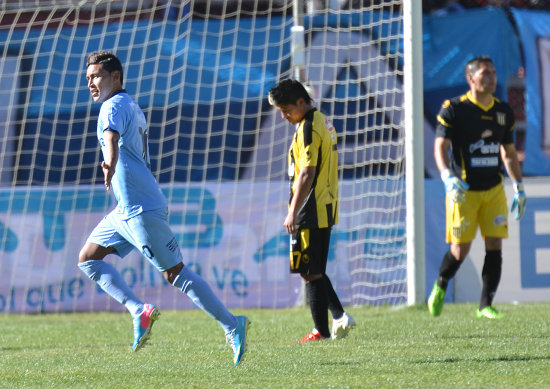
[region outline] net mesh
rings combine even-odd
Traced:
[[[406,301],[405,199],[402,82],[402,1],[357,2],[309,1],[303,4],[303,17],[295,18],[292,1],[37,1],[3,1],[0,18],[0,312],[39,312],[108,310],[123,310],[80,273],[76,265],[79,251],[94,226],[115,204],[104,188],[100,165],[102,158],[95,132],[99,105],[92,102],[85,81],[86,54],[99,49],[116,52],[124,66],[124,88],[138,101],[147,118],[152,169],[170,203],[170,223],[177,237],[186,264],[201,274],[229,307],[287,307],[303,302],[301,280],[288,272],[289,238],[282,227],[288,199],[287,152],[294,129],[281,119],[267,101],[267,92],[281,79],[295,76],[295,54],[292,43],[292,26],[304,25],[305,63],[301,74],[311,89],[317,107],[331,117],[338,133],[340,160],[340,223],[333,229],[327,272],[344,304],[398,304]],[[137,251],[126,257],[107,259],[116,266],[139,296],[164,308],[185,309],[192,307]]]

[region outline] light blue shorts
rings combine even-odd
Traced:
[[[104,247],[112,247],[120,257],[124,257],[135,248],[141,252],[158,270],[165,271],[182,262],[182,256],[176,239],[169,225],[167,208],[141,212],[143,213],[125,220],[114,210],[104,217],[101,222],[97,225],[88,238],[88,242],[97,244]]]

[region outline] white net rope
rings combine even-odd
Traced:
[[[85,81],[86,54],[99,49],[116,52],[124,66],[124,88],[137,100],[147,117],[152,168],[170,203],[170,224],[175,232],[186,263],[200,273],[229,307],[289,307],[302,301],[300,278],[288,273],[289,239],[282,226],[288,201],[287,152],[294,129],[280,118],[267,101],[267,92],[281,79],[293,76],[290,29],[295,25],[291,1],[40,1],[3,1],[0,15],[0,312],[37,312],[123,310],[80,273],[76,265],[79,250],[96,223],[114,206],[114,200],[104,190],[99,166],[102,159],[95,132],[99,104],[92,103]],[[402,1],[381,1],[369,6],[359,2],[310,2],[304,4],[305,77],[313,91],[316,106],[331,117],[339,135],[340,167],[340,222],[333,231],[327,272],[344,304],[399,304],[406,301],[406,268],[402,74]],[[118,268],[139,296],[164,308],[191,309],[192,303],[169,285],[149,263],[136,252],[123,259],[114,256],[106,258]]]

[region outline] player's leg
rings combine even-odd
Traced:
[[[332,315],[333,319],[342,317],[344,313],[343,307],[334,289],[330,279],[326,274],[323,274],[325,285],[327,291],[328,307]],[[319,255],[328,259],[328,255],[330,243],[331,228],[323,228],[318,230],[319,234],[320,234],[319,238],[320,250]]]
[[[464,258],[465,258],[471,247],[471,242],[466,243],[454,244],[450,244],[450,249],[444,255],[440,266],[438,278],[437,278],[427,302],[429,312],[433,316],[440,316],[443,306],[447,288],[449,281],[453,278],[460,267]]]
[[[485,205],[480,213],[480,227],[482,234],[485,238],[485,246],[486,252],[482,274],[482,289],[479,308],[476,312],[476,315],[481,318],[497,319],[503,316],[491,306],[500,281],[502,270],[502,239],[508,237],[507,218],[508,212],[503,185],[499,185],[487,191]]]
[[[328,314],[328,297],[324,278],[322,274],[304,274],[301,275],[305,282],[306,294],[307,294],[311,313],[314,324],[314,329],[299,341],[302,342],[325,339],[330,337]]]
[[[340,339],[345,338],[351,329],[355,327],[356,323],[354,318],[347,312],[345,312],[328,276],[325,274],[324,276],[327,289],[328,304],[328,308],[332,315],[331,339]]]
[[[183,265],[181,253],[176,239],[167,222],[167,214],[165,210],[158,210],[145,212],[129,221],[131,226],[132,242],[136,247],[140,247],[143,254],[163,275],[167,281],[187,295],[192,300],[194,304],[218,322],[222,328],[234,351],[234,360],[235,366],[239,363],[244,353],[246,345],[246,333],[249,323],[248,318],[244,316],[234,316],[219,299],[205,280],[189,268]]]
[[[450,245],[449,250],[443,256],[439,271],[439,274],[428,299],[427,305],[429,311],[432,316],[436,316],[440,315],[443,307],[448,283],[455,275],[471,248],[471,243],[475,236],[477,229],[477,211],[479,207],[480,201],[477,195],[470,191],[466,193],[466,199],[460,204],[446,199],[446,240]]]
[[[125,306],[133,317],[137,317],[143,310],[143,302],[136,296],[118,271],[111,265],[102,259],[107,255],[113,253],[123,256],[127,254],[131,248],[123,238],[119,236],[110,224],[107,218],[104,218],[92,232],[79,253],[79,261],[78,266],[89,278],[97,283],[106,293],[117,301]]]
[[[79,253],[79,267],[88,277],[94,281],[109,295],[127,308],[131,315],[134,323],[134,337],[133,350],[137,351],[147,340],[153,323],[158,318],[159,312],[155,305],[143,303],[134,293],[117,270],[103,259],[107,254],[115,253],[123,257],[134,248],[116,231],[112,218],[108,216],[102,220],[92,232],[88,240]]]
[[[181,263],[163,273],[166,279],[190,298],[194,304],[218,322],[226,335],[235,329],[237,325],[236,318],[230,313],[222,302],[221,302],[207,282],[200,276],[191,270],[189,267],[185,266]]]
[[[145,212],[129,221],[132,234],[131,241],[154,266],[162,272],[165,279],[184,293],[192,300],[195,305],[217,320],[226,334],[236,328],[237,322],[235,318],[225,307],[212,290],[205,280],[182,263],[182,256],[176,238],[167,223],[165,210]]]
[[[485,237],[486,254],[484,261],[484,265],[482,271],[482,288],[479,308],[475,314],[479,317],[483,317],[493,319],[501,318],[503,316],[491,306],[500,281],[502,270],[502,253],[501,249],[502,245],[502,238]]]
[[[327,293],[328,309],[331,313],[332,317],[331,339],[340,339],[346,337],[350,329],[352,329],[355,325],[355,320],[349,313],[345,312],[343,307],[329,277],[325,273],[323,276]],[[321,256],[328,259],[328,255],[330,243],[331,228],[323,228],[319,230],[320,236],[319,238],[321,250]]]
[[[193,302],[198,307],[219,323],[222,328],[229,343],[233,350],[234,356],[234,366],[239,364],[246,350],[246,339],[248,327],[250,323],[246,316],[235,316],[230,312],[216,295],[206,281],[181,262],[175,266],[167,270],[162,272],[166,280],[187,295]]]
[[[333,319],[339,319],[343,316],[345,312],[343,307],[335,290],[334,289],[330,279],[325,273],[322,277],[325,279],[325,283],[327,292],[328,304],[328,308],[332,315]]]
[[[329,303],[328,298],[327,287],[324,276],[326,268],[328,250],[321,239],[321,235],[318,229],[300,229],[291,235],[291,242],[290,269],[291,273],[299,273],[305,282],[306,293],[308,297],[311,313],[314,324],[314,329],[299,341],[304,342],[325,339],[330,337],[328,314],[328,307]]]

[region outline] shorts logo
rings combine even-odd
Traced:
[[[142,247],[142,251],[143,255],[149,259],[151,259],[155,256],[154,255],[151,249],[146,245]]]
[[[469,221],[465,221],[464,218],[461,218],[460,226],[452,227],[452,235],[455,237],[460,239],[462,234],[466,229],[466,227],[470,225],[470,223]]]
[[[174,251],[178,248],[178,244],[176,239],[174,238],[169,242],[168,242],[166,246],[171,252],[176,252]]]
[[[452,231],[453,231],[452,233],[454,237],[459,238],[461,237],[462,228],[460,227],[453,227]]]
[[[507,219],[506,215],[501,215],[503,214],[499,215],[494,219],[494,222],[493,222],[495,226],[499,226],[506,225]]]

